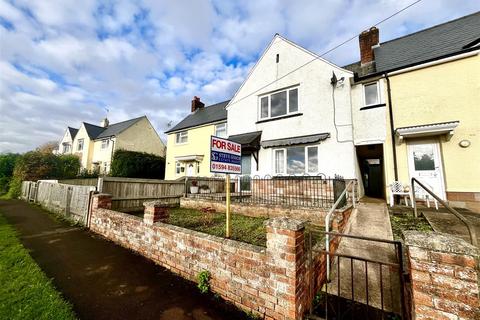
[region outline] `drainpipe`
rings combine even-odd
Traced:
[[[394,172],[395,181],[398,181],[397,157],[396,151],[395,138],[394,120],[393,115],[391,92],[390,80],[387,73],[384,73],[387,84],[387,92],[388,98],[389,114],[390,126],[392,145],[393,156]]]

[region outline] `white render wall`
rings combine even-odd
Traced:
[[[386,134],[386,123],[387,119],[386,106],[363,110],[359,110],[365,106],[364,99],[364,93],[363,84],[359,83],[351,87],[352,110],[354,129],[354,137],[355,145],[377,144],[381,144],[385,142]],[[386,103],[386,84],[383,78],[379,80],[380,102],[382,103]]]
[[[356,178],[356,159],[353,142],[351,106],[350,99],[350,84],[349,79],[353,74],[321,59],[317,59],[289,75],[286,74],[314,59],[314,55],[277,35],[227,107],[228,134],[233,135],[256,131],[262,131],[262,141],[323,133],[330,133],[331,137],[320,143],[319,152],[319,172],[332,176],[337,173],[347,178]],[[256,124],[258,117],[259,96],[268,92],[299,84],[298,101],[300,116],[261,123]],[[259,153],[260,164],[257,172],[254,158],[252,160],[252,175],[274,174],[273,148],[262,149]],[[345,77],[343,84],[335,89],[336,121],[339,133],[337,137],[333,119],[334,115],[332,96],[332,86],[330,82],[333,71],[338,78]],[[258,91],[256,91],[277,79],[279,80]],[[276,54],[280,55],[278,65],[276,61]],[[337,138],[341,141],[346,142],[337,142]]]

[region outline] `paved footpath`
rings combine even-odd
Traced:
[[[223,301],[200,293],[195,284],[187,281],[156,265],[149,260],[83,229],[72,227],[65,223],[56,221],[41,209],[19,200],[4,201],[0,200],[0,212],[19,232],[21,241],[34,259],[49,277],[53,279],[54,284],[73,305],[75,311],[80,319],[185,319],[245,319],[245,315],[237,310],[227,306]]]
[[[345,258],[340,260],[340,266],[336,261],[332,271],[332,280],[328,289],[330,293],[350,299],[352,295],[352,266],[353,268],[353,284],[354,290],[353,294],[355,301],[365,304],[368,296],[369,305],[379,308],[383,308],[388,311],[400,312],[400,294],[398,273],[389,271],[388,266],[383,266],[381,273],[379,264],[373,263],[368,263],[368,295],[366,288],[366,272],[364,262],[356,260],[351,266],[350,260]],[[351,218],[351,224],[348,234],[358,236],[389,240],[393,239],[388,210],[384,201],[370,198],[363,197],[357,207],[356,213]],[[343,238],[336,253],[378,261],[397,263],[394,245],[371,241],[367,241],[348,238]],[[338,273],[339,269],[341,282],[339,293],[338,284]]]

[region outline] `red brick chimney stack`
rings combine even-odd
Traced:
[[[359,36],[360,55],[361,59],[361,65],[369,64],[375,60],[373,48],[371,47],[379,44],[379,28],[373,27],[368,30],[362,32]]]
[[[191,110],[192,113],[199,109],[204,107],[206,105],[200,101],[200,97],[194,96],[193,101],[192,99]]]

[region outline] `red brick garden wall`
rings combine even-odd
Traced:
[[[94,195],[90,221],[91,230],[121,245],[137,252],[187,279],[195,281],[199,272],[206,270],[211,274],[211,289],[240,308],[262,316],[266,319],[301,319],[306,309],[308,297],[306,261],[305,232],[304,222],[286,218],[276,218],[266,221],[267,243],[266,248],[226,239],[163,223],[146,224],[141,218],[103,208],[111,206],[108,195]]]
[[[478,268],[479,250],[463,240],[446,234],[432,233],[427,234],[408,230],[404,235],[409,261],[412,282],[413,304],[413,313],[416,319],[480,319],[479,280]]]

